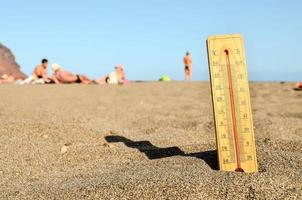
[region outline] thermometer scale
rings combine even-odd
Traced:
[[[217,148],[219,165],[220,170],[227,171],[234,171],[250,173],[258,171],[254,136],[253,123],[250,100],[249,88],[243,39],[241,35],[235,34],[229,35],[210,36],[207,41],[209,67],[210,71],[212,98],[214,114],[216,135]]]

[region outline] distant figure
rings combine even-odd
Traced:
[[[87,76],[83,75],[76,75],[72,73],[65,70],[62,70],[60,65],[58,64],[53,64],[52,67],[53,72],[52,79],[56,84],[65,83],[80,83],[87,84],[91,83],[91,81]]]
[[[119,64],[115,66],[115,70],[111,72],[107,75],[99,79],[93,81],[96,83],[99,84],[124,84],[129,82],[126,79],[125,73],[122,65],[120,64]]]
[[[185,57],[184,57],[185,73],[185,80],[187,81],[191,81],[192,73],[192,59],[189,52],[187,52]]]
[[[298,86],[295,88],[293,89],[298,90],[302,90],[302,82],[298,82],[297,85]]]
[[[49,83],[50,81],[50,77],[49,79],[47,70],[48,64],[48,60],[46,59],[42,59],[41,64],[36,66],[33,72],[34,80],[43,79],[43,80],[45,83]]]
[[[3,74],[1,78],[0,77],[0,81],[1,85],[3,83],[11,83],[15,82],[15,79],[13,75],[12,74],[6,75],[8,74]]]
[[[47,66],[48,68],[48,60],[44,58],[43,60],[42,58],[41,64],[37,65],[34,70],[31,76],[30,76],[26,79],[22,81],[18,81],[17,84],[41,84],[53,82],[52,81],[50,77],[48,77]]]
[[[123,66],[122,64],[118,64],[117,66],[116,64],[115,70],[118,76],[118,80],[119,84],[123,84],[129,82],[126,80],[126,76],[124,71]]]

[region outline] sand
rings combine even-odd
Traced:
[[[251,83],[251,92],[258,160],[260,172],[255,174],[229,173],[217,170],[215,137],[209,83],[205,82],[184,83],[178,82],[169,83],[137,83],[124,86],[70,85],[30,85],[26,86],[0,85],[0,199],[302,199],[302,92],[290,90],[293,84],[265,83]]]

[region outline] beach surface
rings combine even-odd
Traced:
[[[293,83],[250,83],[259,173],[250,174],[217,171],[215,134],[209,82],[171,82],[169,83],[136,83],[123,86],[105,85],[0,85],[0,199],[207,199],[302,199],[302,92],[292,90]]]

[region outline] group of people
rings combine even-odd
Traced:
[[[0,77],[0,83],[14,83],[22,85],[25,84],[48,84],[55,83],[53,84],[66,83],[73,83],[92,84],[90,83],[99,84],[122,84],[129,83],[127,82],[123,66],[120,64],[116,65],[113,71],[109,73],[105,76],[98,79],[93,80],[84,75],[79,74],[75,74],[66,70],[62,69],[62,67],[58,64],[52,64],[51,69],[52,67],[52,75],[48,75],[48,59],[42,59],[41,63],[34,68],[33,73],[29,77],[24,80],[16,80],[12,74],[5,74]],[[187,52],[183,60],[185,67],[184,71],[185,73],[185,81],[191,81],[192,73],[192,60],[191,56],[189,52]]]
[[[128,82],[126,79],[125,73],[122,65],[120,64],[116,65],[114,70],[107,75],[99,79],[93,80],[84,75],[76,74],[63,69],[59,64],[52,64],[51,69],[52,67],[52,75],[48,75],[48,59],[42,59],[41,64],[37,65],[30,76],[24,80],[15,80],[13,76],[4,74],[1,78],[0,83],[12,83],[14,82],[21,85],[26,84],[50,84],[52,83],[56,84],[65,83],[73,83],[92,84],[90,83],[99,84],[124,84]]]
[[[114,71],[111,72],[105,76],[98,79],[93,80],[84,75],[76,74],[63,69],[61,67],[59,64],[52,64],[51,68],[53,73],[50,77],[48,74],[48,59],[43,59],[40,64],[36,66],[31,76],[24,80],[16,80],[12,74],[5,74],[0,77],[0,83],[6,83],[27,84],[48,84],[55,83],[53,84],[68,83],[73,83],[92,84],[90,83],[99,84],[123,84],[128,83],[123,67],[120,63],[114,67]],[[186,51],[186,54],[183,60],[185,68],[184,67],[185,77],[185,81],[191,81],[192,73],[192,59],[190,53]],[[295,90],[302,90],[302,82],[298,82]]]

